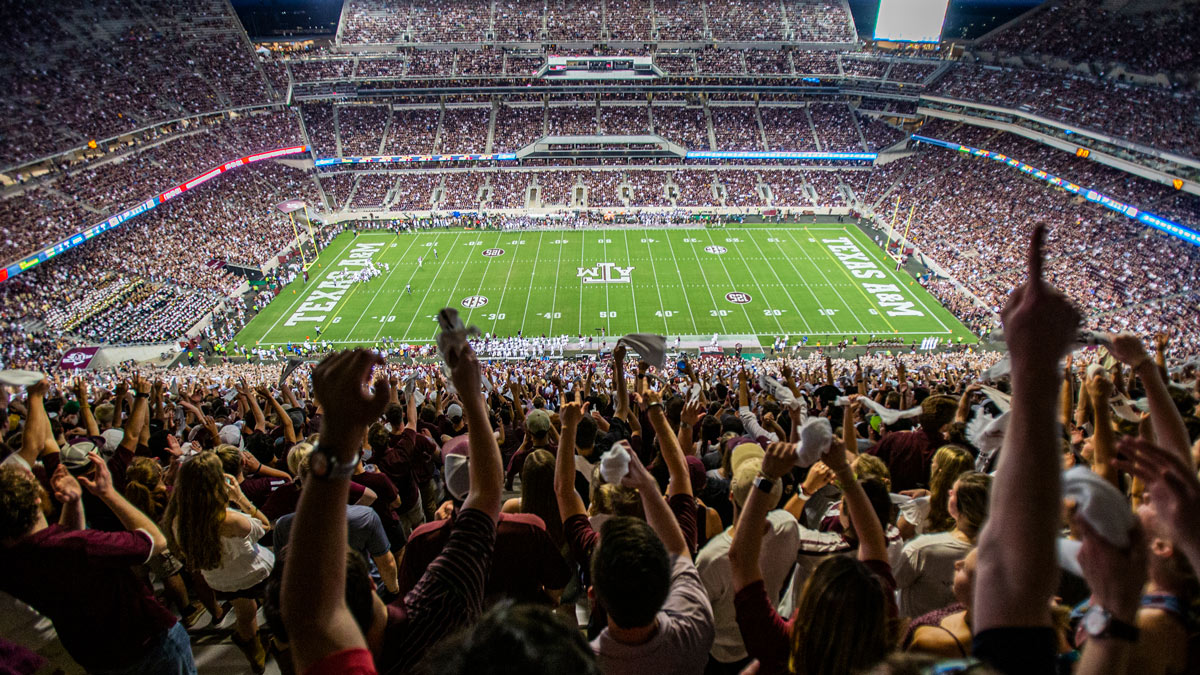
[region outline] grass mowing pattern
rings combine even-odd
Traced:
[[[397,235],[381,232],[339,234],[310,269],[310,282],[294,281],[235,338],[240,345],[279,345],[319,338],[314,327],[321,326],[320,338],[339,345],[374,344],[386,336],[405,342],[431,342],[436,332],[435,312],[446,305],[458,308],[466,323],[498,335],[596,335],[602,327],[609,336],[641,331],[708,341],[715,332],[753,347],[756,340],[768,346],[776,336],[809,336],[809,345],[889,335],[911,342],[928,336],[975,341],[971,333],[905,272],[894,272],[895,264],[855,225],[774,225],[700,229],[691,228],[537,231],[444,230]],[[390,270],[367,282],[347,282],[339,277],[342,270],[356,270],[354,255],[389,264]],[[464,301],[477,295],[487,299],[485,304]],[[583,274],[608,283],[586,283]]]

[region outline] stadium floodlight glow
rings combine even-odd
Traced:
[[[193,189],[219,175],[238,167],[273,158],[307,152],[308,146],[300,145],[251,155],[224,163],[184,183],[180,184],[104,220],[81,232],[69,236],[64,239],[45,248],[37,253],[0,268],[0,282],[5,281],[54,257],[126,222],[189,190]]]
[[[685,159],[728,159],[789,160],[820,160],[843,161],[874,161],[877,157],[877,153],[823,152],[799,152],[777,151],[760,152],[754,151],[688,151]]]
[[[881,0],[876,20],[874,39],[879,40],[906,42],[940,42],[949,0]]]
[[[1027,164],[1007,157],[999,153],[914,134],[911,138],[915,141],[970,154],[1002,162],[1025,173],[1118,213],[1200,247],[1200,233],[1187,227],[1112,198],[1096,190],[1086,188]]]

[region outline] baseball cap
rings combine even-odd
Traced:
[[[761,459],[765,456],[765,452],[761,446],[756,443],[742,443],[733,448],[730,467],[736,472],[738,467],[744,462],[751,459]]]
[[[533,411],[527,416],[525,425],[527,432],[535,436],[539,436],[547,434],[551,426],[551,419],[549,415],[545,410],[538,409]]]
[[[89,438],[83,437],[77,437],[70,439],[70,444],[60,452],[60,462],[73,475],[85,474],[91,467],[90,455],[99,449],[96,443]]]
[[[701,459],[695,456],[687,455],[685,459],[687,466],[691,488],[694,495],[699,494],[705,486],[707,481],[706,471],[703,463]]]
[[[109,456],[113,455],[124,439],[125,433],[123,429],[115,428],[111,428],[106,430],[101,434],[104,442],[101,450],[103,455]]]
[[[463,412],[462,408],[459,404],[455,403],[448,406],[446,413],[447,417],[451,419],[458,419],[463,416]]]
[[[62,412],[63,415],[68,415],[77,414],[80,409],[80,404],[76,401],[68,401],[63,405]]]
[[[221,428],[219,432],[219,438],[221,443],[235,446],[240,449],[244,449],[244,442],[242,437],[240,428],[233,424],[228,424]]]
[[[457,500],[463,500],[470,489],[469,462],[469,449],[468,436],[464,435],[453,438],[442,446],[441,453],[444,464],[444,475],[447,491]]]

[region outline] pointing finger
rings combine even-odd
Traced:
[[[1044,223],[1040,223],[1036,225],[1032,234],[1028,257],[1028,278],[1027,283],[1034,287],[1041,287],[1043,276],[1043,251],[1046,232],[1046,227]]]

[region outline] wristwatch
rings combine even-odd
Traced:
[[[773,490],[775,482],[771,479],[759,474],[755,479],[753,483],[754,487],[762,492],[770,494]]]
[[[319,443],[316,443],[310,457],[310,474],[315,478],[326,480],[347,480],[353,475],[361,456],[360,452],[356,451],[354,456],[346,462],[342,462],[336,457],[321,448]]]
[[[1115,618],[1106,610],[1098,605],[1093,605],[1085,614],[1082,621],[1084,629],[1090,638],[1112,638],[1132,642],[1137,642],[1139,635],[1139,629],[1135,626]]]

